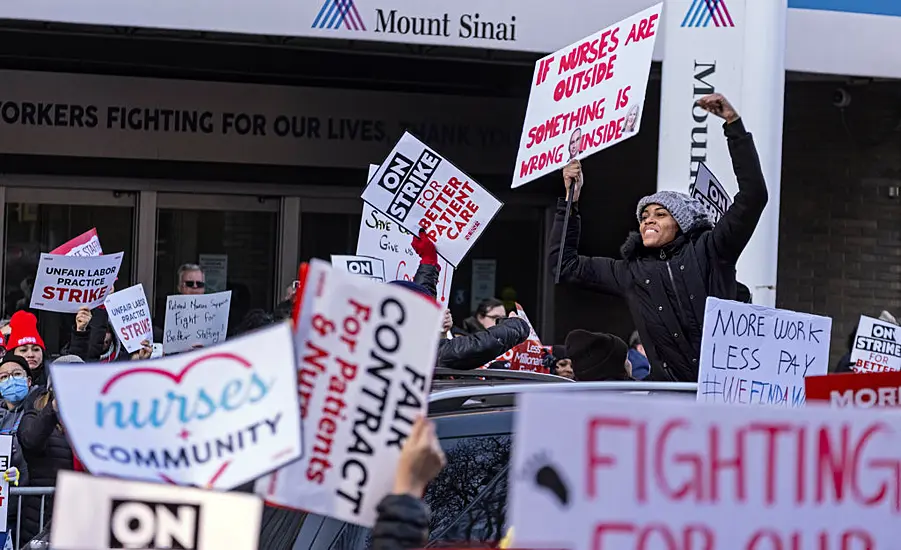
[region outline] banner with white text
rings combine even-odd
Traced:
[[[237,492],[206,491],[201,489],[97,477],[63,470],[59,472],[53,504],[53,517],[50,542],[53,549],[88,550],[126,548],[178,548],[192,550],[257,550],[263,505],[258,497]]]
[[[291,329],[289,323],[281,323],[210,349],[153,360],[92,364],[51,365],[53,385],[66,434],[83,465],[93,474],[228,490],[302,457],[301,430]]]
[[[898,518],[901,514],[901,457],[901,416],[884,411],[830,410],[826,408],[732,407],[698,404],[657,396],[646,398],[558,391],[518,395],[509,483],[507,525],[514,525],[514,548],[585,550],[616,549],[744,550],[889,549],[896,547]]]
[[[868,373],[901,371],[901,327],[881,320],[861,315],[851,355],[852,370],[858,373]]]
[[[65,243],[50,252],[49,254],[71,256],[93,256],[102,255],[103,253],[96,227]]]
[[[32,309],[63,313],[74,313],[83,307],[92,309],[102,304],[116,280],[124,254],[120,253],[97,256],[67,256],[42,253],[35,280],[30,305]]]
[[[654,46],[660,25],[660,15],[664,4],[660,3],[537,60],[514,173],[512,187],[516,188],[562,167],[575,158],[584,158],[637,135],[640,129]]]
[[[703,328],[697,398],[699,402],[745,405],[777,405],[789,407],[799,407],[805,404],[805,377],[827,374],[832,323],[831,318],[724,300],[711,297],[707,299]]]
[[[306,511],[369,527],[375,525],[377,504],[391,490],[401,448],[417,416],[425,413],[443,314],[441,307],[400,286],[376,283],[332,269],[327,263],[317,260],[301,267],[300,311],[296,313],[295,345],[297,356],[296,382],[292,388],[301,398],[301,412],[305,429],[305,457],[258,481],[257,490],[270,504]]]
[[[384,261],[387,279],[412,281],[419,266],[420,258],[412,246],[413,234],[368,204],[364,202],[357,245],[356,254],[380,258]],[[437,288],[437,298],[442,307],[447,307],[454,269],[448,262],[439,256],[438,261],[440,270]],[[379,165],[369,165],[369,180],[373,177]]]
[[[454,266],[458,265],[493,219],[503,204],[489,192],[447,160],[409,133],[405,133],[397,143],[389,156],[380,166],[363,192],[362,199],[410,232],[418,234],[422,228],[436,245],[439,254]]]

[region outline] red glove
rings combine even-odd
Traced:
[[[421,229],[419,235],[413,237],[412,246],[413,248],[421,258],[421,264],[439,267],[437,252],[434,242],[431,241],[426,234],[424,229]]]

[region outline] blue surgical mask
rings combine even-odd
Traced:
[[[9,402],[18,404],[23,401],[28,392],[28,384],[26,378],[13,378],[11,377],[1,383],[0,384],[0,397]]]

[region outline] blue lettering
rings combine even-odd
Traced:
[[[234,411],[245,405],[259,402],[266,398],[276,381],[266,382],[253,372],[248,380],[233,379],[225,383],[219,395],[212,396],[206,388],[200,388],[194,398],[171,391],[166,392],[164,399],[152,398],[147,401],[143,399],[136,399],[124,402],[117,400],[96,402],[96,424],[100,429],[111,426],[120,429],[142,429],[146,427],[159,428],[165,425],[174,412],[179,423],[186,424],[192,421],[200,421],[208,419],[220,411]]]

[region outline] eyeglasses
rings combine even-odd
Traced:
[[[0,383],[5,382],[11,378],[16,379],[27,379],[27,374],[22,371],[17,371],[10,374],[6,373],[0,375]]]
[[[183,282],[184,286],[188,288],[205,288],[205,282],[201,281],[195,281],[189,280]]]
[[[489,315],[485,317],[493,320],[495,325],[499,324],[502,320],[506,318],[505,316],[501,315]]]

